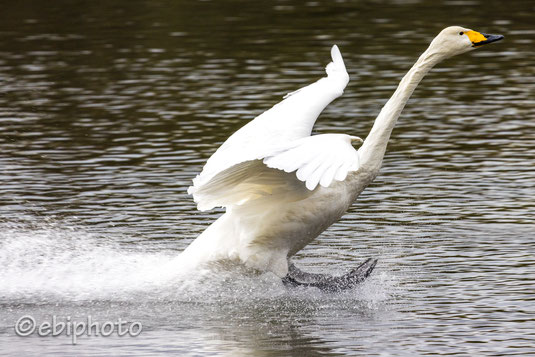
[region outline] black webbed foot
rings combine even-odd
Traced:
[[[358,266],[358,267],[341,276],[335,277],[323,274],[316,274],[303,272],[294,265],[290,263],[288,275],[282,279],[283,283],[287,286],[295,287],[299,286],[314,287],[326,292],[338,292],[352,288],[365,280],[371,273],[375,267],[378,259],[369,258]]]

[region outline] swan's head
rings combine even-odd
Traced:
[[[429,50],[438,54],[446,58],[467,52],[475,49],[490,43],[498,41],[505,37],[501,35],[491,35],[482,33],[469,29],[458,26],[450,26],[441,31],[435,38],[430,45]]]

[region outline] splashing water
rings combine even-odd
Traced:
[[[196,301],[244,300],[262,298],[277,298],[288,295],[288,291],[277,277],[270,273],[258,274],[233,263],[196,269],[185,265],[175,251],[151,251],[133,244],[120,243],[118,237],[97,235],[75,227],[59,227],[55,224],[46,224],[37,228],[31,228],[5,224],[0,233],[0,294],[4,301],[37,303],[64,301],[105,300],[130,302],[155,300]],[[382,281],[366,284],[351,293],[338,295],[352,301],[358,293],[360,299],[376,302],[388,299],[384,284],[390,278],[381,273],[376,279]],[[293,297],[324,299],[327,295],[313,289],[293,289]],[[370,294],[365,298],[363,292]],[[373,289],[379,285],[382,289]]]
[[[0,272],[0,291],[5,299],[26,299],[33,298],[51,300],[64,298],[69,299],[108,299],[119,298],[167,285],[179,273],[175,268],[175,256],[168,253],[150,253],[131,248],[126,249],[105,239],[73,228],[65,229],[45,227],[36,229],[28,229],[4,228],[1,233],[0,254],[0,264],[3,268]]]

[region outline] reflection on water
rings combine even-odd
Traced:
[[[121,317],[142,321],[146,330],[135,340],[96,338],[81,340],[83,350],[106,356],[112,347],[118,354],[147,355],[168,352],[193,355],[230,352],[234,355],[338,355],[417,354],[460,353],[473,355],[534,353],[533,312],[535,233],[534,214],[535,70],[531,2],[474,2],[388,1],[319,3],[251,2],[236,0],[224,2],[117,1],[106,4],[76,1],[5,3],[0,17],[0,292],[2,311],[0,341],[12,351],[72,355],[68,340],[16,337],[11,326],[24,313],[38,318],[52,315],[95,316],[105,320]],[[381,260],[371,280],[354,292],[330,297],[311,290],[288,292],[271,276],[228,275],[188,286],[175,283],[174,257],[221,212],[197,212],[185,190],[208,156],[236,129],[293,90],[321,77],[333,42],[340,46],[352,79],[344,95],[326,110],[316,125],[317,133],[336,132],[364,136],[403,74],[441,28],[453,23],[507,36],[504,42],[443,63],[423,81],[404,111],[392,138],[381,175],[345,216],[298,256],[298,263],[310,270],[341,273],[369,255]]]

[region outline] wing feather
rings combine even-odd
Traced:
[[[297,140],[286,147],[280,147],[262,159],[242,162],[222,171],[216,175],[207,183],[198,189],[194,196],[200,210],[206,210],[217,206],[228,207],[245,204],[260,199],[268,197],[280,200],[300,200],[320,185],[327,188],[335,181],[343,181],[349,172],[359,170],[358,153],[350,142],[356,138],[347,135],[339,134],[324,134]]]
[[[296,175],[299,180],[306,183],[306,187],[310,190],[314,190],[318,184],[324,187],[328,187],[333,180],[342,181],[346,178],[348,172],[358,170],[359,164],[358,153],[351,144],[352,140],[361,140],[358,138],[342,134],[324,134],[309,137],[298,140],[280,153],[276,153],[265,158],[264,163],[269,167],[275,168],[289,172],[297,170]]]

